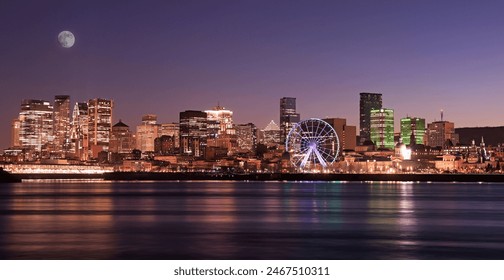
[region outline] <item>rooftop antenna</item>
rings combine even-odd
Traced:
[[[440,112],[441,116],[441,121],[443,121],[443,113],[444,113],[442,108]]]

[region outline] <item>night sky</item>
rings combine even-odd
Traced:
[[[253,122],[261,129],[272,119],[279,123],[279,99],[284,96],[296,97],[301,119],[313,117],[345,117],[351,125],[358,125],[358,106],[359,92],[382,92],[384,107],[395,109],[396,124],[405,115],[424,117],[429,122],[439,118],[439,110],[444,109],[445,120],[454,121],[457,127],[503,125],[504,83],[504,1],[292,1],[221,1],[213,0],[191,1],[14,1],[0,0],[0,132],[0,148],[9,147],[11,121],[17,116],[22,98],[54,100],[54,95],[65,94],[71,95],[73,103],[96,97],[115,99],[114,123],[121,119],[133,128],[140,123],[141,115],[149,113],[157,114],[160,122],[178,121],[178,112],[190,109],[202,110],[209,109],[218,104],[234,111],[235,123]],[[58,44],[57,34],[67,29],[76,35],[75,46],[67,50]]]

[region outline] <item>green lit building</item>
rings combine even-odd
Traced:
[[[383,108],[381,109],[375,109],[371,110],[370,114],[371,124],[370,131],[370,135],[371,141],[375,144],[377,148],[383,148],[394,149],[394,111],[391,109],[387,109]]]
[[[401,134],[402,142],[406,145],[420,144],[424,144],[424,137],[426,132],[425,119],[422,118],[412,117],[401,118]]]

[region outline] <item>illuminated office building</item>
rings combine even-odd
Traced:
[[[54,143],[52,152],[62,158],[70,151],[71,146],[70,142],[71,142],[70,136],[71,136],[70,109],[70,96],[66,95],[56,95],[55,98],[53,119]]]
[[[224,108],[225,107],[217,106],[209,110],[204,111],[207,115],[207,132],[209,138],[216,138],[221,135],[234,135],[235,133],[233,125],[233,112]]]
[[[427,140],[427,145],[433,147],[437,147],[448,148],[448,146],[454,145],[458,144],[459,140],[459,135],[455,133],[455,126],[453,122],[445,121],[437,121],[429,124],[427,130],[428,135]]]
[[[185,155],[191,155],[195,157],[204,157],[206,148],[207,140],[207,113],[200,111],[187,110],[189,111],[180,112],[180,145],[181,153]]]
[[[88,160],[89,156],[89,128],[88,103],[84,102],[75,104],[72,112],[71,133],[71,149],[70,149],[73,153],[75,158],[84,161]]]
[[[19,119],[15,119],[12,121],[11,132],[11,147],[17,147],[21,146],[20,143],[19,139],[20,135],[20,131],[21,123]]]
[[[133,134],[130,130],[128,125],[127,125],[120,120],[112,128],[111,138],[109,151],[113,153],[122,154],[130,154],[135,147],[135,140]]]
[[[364,142],[366,140],[370,140],[371,122],[371,110],[382,109],[382,93],[366,93],[362,92],[364,93],[360,93],[360,132],[359,134],[361,138],[361,142]]]
[[[105,99],[98,98],[94,99],[88,101],[89,135],[89,142],[90,156],[93,158],[97,158],[99,153],[102,151],[108,151],[110,140],[112,127],[113,107],[113,101]]]
[[[296,98],[288,97],[284,97],[280,99],[280,142],[284,144],[288,135],[294,124],[298,123],[300,120],[300,114],[296,113]]]
[[[19,120],[20,124],[19,131],[19,143],[21,147],[42,153],[43,152],[49,152],[48,149],[53,140],[53,107],[48,101],[40,100],[33,100],[29,99],[23,101],[21,105],[21,110],[19,114]]]
[[[164,124],[160,124],[158,136],[159,134],[159,137],[164,136],[169,136],[173,137],[174,142],[174,146],[177,150],[180,146],[180,125],[177,123],[162,123]]]
[[[157,123],[157,116],[152,114],[142,116],[142,125],[137,126],[136,137],[136,148],[143,152],[154,152],[155,148],[154,145],[154,141],[158,136],[159,126]]]
[[[421,118],[411,117],[401,118],[401,137],[402,141],[405,145],[424,144],[425,133],[426,133],[425,119]]]
[[[235,127],[237,139],[237,146],[239,150],[248,151],[255,151],[255,150],[257,143],[257,130],[256,126],[252,123],[248,123],[246,124],[237,124]]]
[[[394,141],[394,111],[391,109],[383,109],[375,109],[371,110],[370,115],[371,126],[370,127],[370,135],[371,141],[375,144],[377,148],[381,148],[394,149],[395,146]]]
[[[236,132],[233,123],[233,112],[224,108],[225,107],[217,106],[210,110],[206,110],[205,113],[207,113],[207,147],[219,148],[223,151],[232,152],[237,149],[237,143]]]

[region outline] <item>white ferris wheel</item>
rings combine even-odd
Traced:
[[[339,139],[336,132],[331,125],[321,119],[311,118],[295,124],[290,131],[286,140],[286,149],[289,153],[292,164],[297,168],[306,171],[314,170],[318,167],[325,168],[336,160],[339,152]]]

